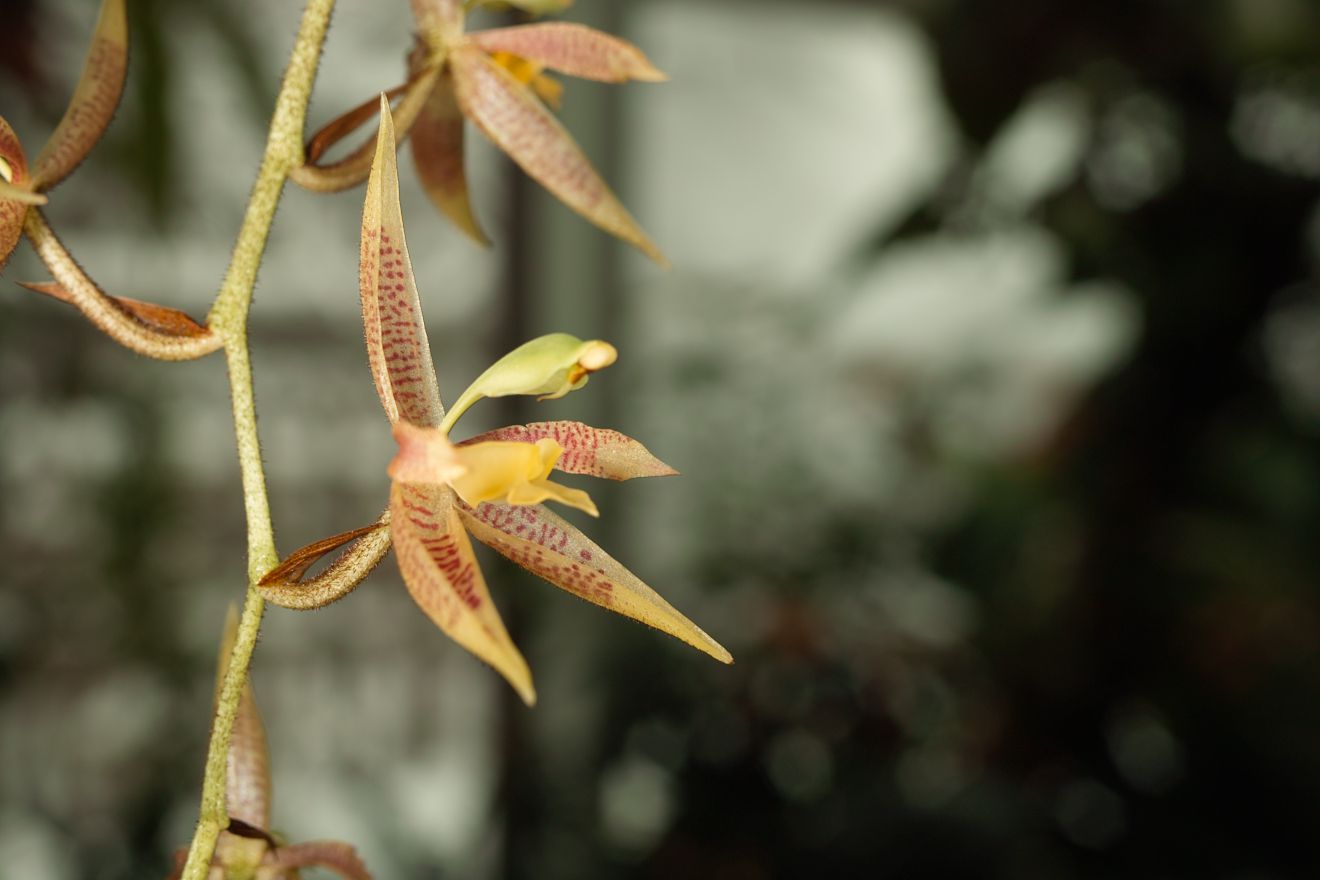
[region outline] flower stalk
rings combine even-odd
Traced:
[[[225,800],[228,749],[264,610],[264,601],[256,586],[261,576],[278,562],[260,449],[248,341],[248,320],[256,278],[280,197],[291,170],[302,163],[304,125],[316,72],[335,0],[307,0],[286,74],[278,96],[265,151],[225,278],[207,322],[222,337],[227,362],[248,533],[248,586],[231,656],[221,685],[208,750],[199,818],[182,876],[184,880],[204,880],[209,871],[218,836],[228,823]]]

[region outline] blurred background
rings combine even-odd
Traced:
[[[659,634],[574,600],[480,548],[491,591],[536,674],[541,704],[527,711],[497,676],[447,640],[413,606],[390,560],[346,601],[314,614],[270,610],[253,672],[274,752],[276,828],[293,839],[348,839],[381,878],[1234,878],[1315,877],[1320,869],[1320,290],[1320,7],[1309,0],[1104,1],[580,0],[568,16],[632,38],[673,78],[666,86],[568,84],[563,118],[676,266],[665,274],[570,214],[473,136],[472,182],[494,249],[471,247],[432,210],[403,159],[404,211],[442,388],[450,400],[492,359],[527,337],[557,330],[613,340],[623,357],[584,391],[558,403],[482,404],[463,423],[473,431],[514,419],[579,418],[637,436],[684,477],[591,488],[604,515],[585,530],[734,652],[727,668]],[[47,276],[22,245],[0,290],[0,874],[30,880],[161,877],[195,821],[218,638],[227,606],[243,595],[243,526],[222,360],[167,367],[118,350],[69,309],[13,285]],[[130,87],[105,143],[52,200],[48,215],[75,255],[108,290],[204,312],[226,265],[300,8],[293,2],[133,0]],[[290,190],[277,219],[253,314],[258,403],[281,551],[369,522],[385,503],[391,441],[365,365],[355,286],[361,190],[330,197]],[[0,38],[0,109],[34,154],[63,111],[95,13],[92,0],[5,0]],[[404,1],[341,0],[310,117],[313,127],[400,80],[411,27]]]

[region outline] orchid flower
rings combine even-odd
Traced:
[[[462,230],[482,245],[489,242],[472,212],[464,164],[464,119],[470,120],[519,166],[565,204],[602,229],[630,243],[664,266],[663,256],[607,186],[571,136],[545,105],[558,106],[562,86],[544,73],[547,69],[599,82],[662,81],[666,78],[633,44],[583,25],[555,22],[464,32],[465,7],[461,0],[411,0],[420,31],[417,46],[409,58],[410,81],[388,93],[391,98],[401,96],[396,123],[403,137],[411,132],[416,173],[434,204]],[[343,161],[328,165],[315,164],[325,151],[374,114],[374,98],[333,120],[307,143],[306,165],[294,172],[293,179],[312,190],[337,191],[360,183],[369,173],[373,144],[369,140]],[[534,12],[558,11],[568,5],[564,0],[523,0],[507,4]]]
[[[404,581],[417,604],[446,634],[501,673],[529,705],[536,700],[530,670],[505,629],[472,550],[469,534],[547,581],[583,599],[666,632],[725,663],[733,662],[726,650],[576,528],[542,505],[550,500],[597,515],[589,495],[549,480],[554,470],[619,480],[676,473],[631,437],[576,422],[558,421],[506,427],[454,444],[448,435],[463,412],[482,398],[528,393],[552,400],[584,385],[592,372],[612,364],[618,353],[606,342],[555,334],[531,341],[505,356],[477,379],[447,416],[442,405],[406,244],[399,201],[393,123],[387,99],[382,94],[378,141],[364,208],[359,281],[368,357],[377,390],[400,450],[388,468],[392,483],[388,509],[377,523],[312,544],[292,554],[261,580],[263,596],[278,605],[299,608],[320,607],[349,593],[383,557],[392,541]],[[303,578],[317,559],[346,544],[350,547],[320,576]]]
[[[61,182],[83,161],[109,125],[123,90],[127,66],[127,25],[124,0],[103,0],[80,78],[61,121],[30,167],[20,142],[9,124],[0,117],[0,270],[25,232],[55,278],[57,283],[26,284],[22,286],[78,307],[96,326],[121,343],[141,353],[165,359],[191,359],[219,348],[219,337],[183,313],[171,308],[106,294],[87,276],[46,222],[38,208],[48,202],[45,193]]]
[[[298,880],[300,868],[320,867],[332,871],[345,880],[373,880],[352,846],[338,841],[315,841],[284,846],[270,831],[271,787],[267,741],[264,726],[249,683],[245,686],[234,724],[227,761],[226,810],[229,820],[228,828],[220,833],[212,860],[208,880],[247,878],[254,880]],[[237,610],[231,606],[222,640],[216,686],[217,701],[236,635],[238,618]],[[181,878],[188,852],[186,847],[175,853],[175,866],[169,880]]]

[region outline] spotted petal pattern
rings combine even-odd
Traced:
[[[429,347],[415,281],[407,249],[400,205],[393,121],[386,97],[380,96],[381,116],[376,152],[368,184],[362,224],[360,270],[361,304],[369,362],[380,398],[391,424],[401,419],[420,426],[437,426],[444,414]]]
[[[510,441],[534,443],[543,438],[554,439],[564,450],[555,468],[567,473],[583,474],[615,480],[624,480],[640,477],[673,476],[678,472],[651,454],[640,442],[617,431],[592,427],[576,421],[549,421],[502,427],[461,442],[459,447],[487,441]]]
[[[637,47],[629,42],[584,25],[560,22],[550,22],[478,31],[468,35],[468,41],[488,52],[507,52],[568,75],[604,82],[617,83],[633,80],[656,82],[664,81],[667,77],[653,65]]]
[[[575,527],[542,506],[528,507],[487,502],[474,509],[460,504],[458,510],[463,522],[475,537],[511,560],[561,588],[587,601],[646,624],[671,635],[724,663],[733,662],[730,653],[622,565],[607,554]]]
[[[447,69],[436,83],[418,117],[411,135],[413,156],[418,176],[432,202],[456,225],[479,244],[489,245],[489,240],[476,219],[470,201],[465,166],[465,123],[455,95],[452,76]]]
[[[477,46],[466,44],[454,48],[450,61],[457,100],[465,116],[472,120],[486,135],[532,177],[564,203],[602,229],[633,244],[657,262],[665,265],[664,257],[606,185],[571,136],[530,90]]]
[[[529,706],[535,703],[535,694],[528,665],[512,642],[493,603],[456,508],[453,493],[445,487],[393,483],[391,493],[392,527],[396,556],[407,587],[420,608],[451,638],[501,673]]]

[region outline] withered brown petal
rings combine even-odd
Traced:
[[[397,482],[392,483],[391,506],[396,560],[410,593],[421,609],[448,636],[503,675],[529,706],[536,700],[528,665],[510,638],[491,597],[458,514],[454,495],[447,487],[406,484]]]
[[[465,121],[454,94],[452,74],[447,69],[441,75],[416,121],[411,137],[413,157],[418,176],[432,202],[461,230],[481,245],[487,246],[490,242],[476,219],[471,206],[465,167]]]
[[[142,324],[151,329],[167,335],[182,338],[198,338],[207,336],[210,331],[185,313],[176,309],[125,297],[105,296],[119,308]],[[64,286],[56,282],[30,283],[20,281],[20,286],[71,305],[76,305],[75,298]]]
[[[85,158],[109,125],[122,94],[127,66],[128,40],[125,0],[103,0],[82,73],[62,120],[31,166],[34,189],[47,190],[59,183]]]
[[[380,399],[391,423],[403,419],[420,426],[438,426],[444,415],[414,276],[406,245],[399,195],[394,133],[391,112],[383,95],[380,103],[382,117],[363,212],[359,273],[361,304],[368,358]]]
[[[554,439],[563,450],[555,465],[556,469],[568,473],[583,474],[616,480],[625,480],[640,477],[674,476],[678,472],[654,456],[640,442],[617,431],[592,427],[576,421],[549,421],[501,427],[456,444],[460,447],[487,441],[507,441],[534,443],[543,438]]]
[[[535,180],[575,211],[604,230],[636,246],[662,266],[668,263],[603,181],[568,132],[539,100],[508,71],[491,60],[482,49],[465,43],[454,49],[450,61],[454,76],[456,96],[463,113]]]
[[[584,25],[564,22],[548,22],[477,31],[468,35],[468,41],[489,52],[507,52],[568,75],[604,82],[619,83],[631,80],[658,82],[667,80],[665,74],[656,68],[636,46],[627,41]]]
[[[267,600],[281,607],[303,610],[323,607],[342,598],[358,586],[387,553],[390,547],[389,514],[387,510],[377,522],[315,542],[293,552],[258,582],[258,589]],[[352,544],[324,572],[312,578],[304,580],[307,571],[326,555],[348,544]]]
[[[474,509],[459,502],[458,509],[463,522],[477,539],[516,563],[562,589],[587,601],[660,630],[683,641],[723,663],[732,663],[732,656],[721,645],[572,525],[543,506],[514,506],[501,503],[485,503]]]

